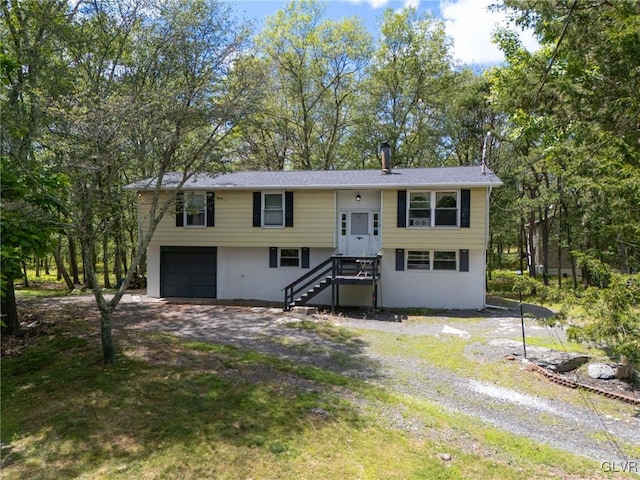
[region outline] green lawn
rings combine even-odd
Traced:
[[[102,366],[97,337],[88,334],[82,322],[58,318],[58,330],[43,336],[19,356],[2,360],[2,479],[206,479],[458,479],[607,478],[596,463],[491,428],[474,419],[447,414],[436,405],[392,393],[329,371],[231,347],[179,340],[168,335],[129,333],[119,339],[123,350],[115,367]],[[354,334],[324,324],[318,333],[335,341],[354,342]],[[420,426],[416,430],[399,428],[397,414],[406,423]]]

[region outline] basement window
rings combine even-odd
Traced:
[[[279,265],[281,267],[300,267],[300,249],[296,248],[280,248]]]
[[[430,251],[408,251],[407,256],[407,270],[430,270]]]
[[[434,251],[433,268],[435,270],[450,270],[454,271],[457,270],[457,259],[455,251]]]

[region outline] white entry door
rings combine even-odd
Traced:
[[[380,212],[376,211],[359,211],[342,211],[339,215],[339,253],[352,256],[368,256],[377,254],[380,249]]]

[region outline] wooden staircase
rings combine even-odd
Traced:
[[[332,310],[334,310],[337,303],[339,287],[342,284],[370,285],[372,289],[372,310],[375,306],[377,293],[377,284],[380,278],[380,264],[381,256],[352,256],[334,255],[323,262],[282,289],[285,293],[284,304],[284,310],[287,311],[296,306],[306,305],[308,301],[327,288],[332,285]]]

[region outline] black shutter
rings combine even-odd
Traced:
[[[407,206],[407,190],[399,190],[397,193],[398,200],[397,203],[397,228],[406,228]]]
[[[262,200],[262,196],[261,192],[253,192],[253,227],[261,227],[261,218]]]
[[[289,191],[285,193],[285,227],[293,227],[293,217],[294,201],[294,197],[293,192]]]
[[[207,227],[211,227],[215,226],[215,218],[214,220],[215,212],[215,196],[214,192],[206,192],[206,211]]]
[[[461,205],[460,224],[461,228],[470,228],[470,190],[464,188],[461,192]]]
[[[176,202],[175,223],[176,227],[180,227],[184,226],[184,192],[179,192],[176,196]]]
[[[276,247],[269,247],[269,267],[272,268],[277,268],[278,264],[278,248]]]
[[[396,271],[404,271],[405,269],[405,249],[396,249],[395,252],[396,267]]]
[[[310,249],[307,247],[303,247],[301,250],[301,268],[309,268],[310,260]]]
[[[469,272],[469,250],[465,249],[459,251],[459,258],[460,266],[459,270],[462,272]]]

